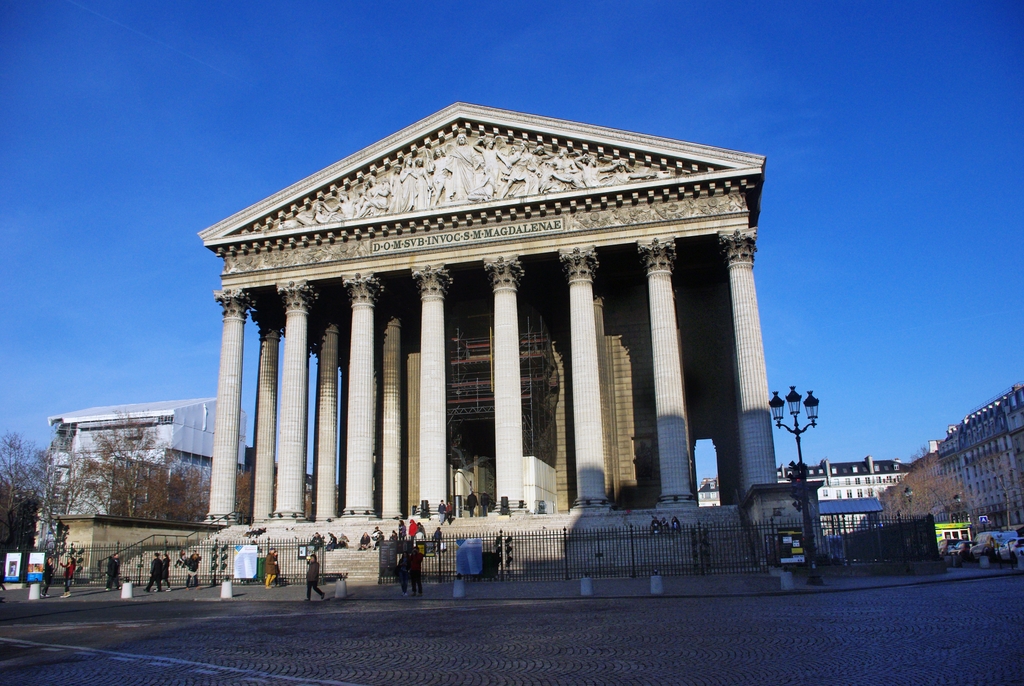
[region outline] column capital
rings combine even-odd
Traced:
[[[412,275],[420,290],[422,300],[443,300],[451,283],[451,278],[448,271],[442,266],[438,267],[426,266],[419,270],[414,271]]]
[[[251,299],[244,289],[228,289],[214,291],[214,298],[223,307],[223,316],[225,320],[230,319],[240,319],[244,321],[253,304]]]
[[[519,260],[514,257],[498,257],[497,259],[485,261],[484,266],[494,291],[503,290],[517,290],[523,273],[523,269]]]
[[[675,244],[673,240],[663,241],[656,238],[649,244],[638,243],[638,251],[648,275],[660,272],[672,273],[676,256],[675,251]]]
[[[723,252],[730,267],[737,264],[753,264],[756,250],[756,228],[751,232],[742,232],[738,230],[731,234],[719,234],[719,241]]]
[[[559,258],[563,265],[566,277],[570,284],[576,281],[583,281],[592,282],[598,263],[594,247],[580,248],[576,247],[570,250],[560,251]]]
[[[317,297],[315,289],[305,280],[291,281],[277,286],[277,290],[283,301],[285,307],[286,313],[297,311],[306,313]]]
[[[252,319],[257,325],[261,341],[275,335],[279,339],[282,334],[284,323],[279,309],[275,308],[262,307],[266,302],[261,300],[251,312]]]
[[[382,289],[380,282],[373,274],[363,276],[357,273],[352,279],[345,279],[343,283],[348,290],[351,302],[353,307],[361,305],[373,307]]]

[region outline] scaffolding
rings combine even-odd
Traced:
[[[550,337],[538,318],[527,317],[520,335],[520,374],[524,455],[531,455],[541,458],[546,452],[546,435],[553,426],[554,406],[557,399],[558,377]],[[450,342],[450,374],[447,386],[447,419],[450,437],[454,438],[462,421],[473,419],[494,419],[493,360],[493,335],[473,337],[466,336],[463,329],[457,328]]]

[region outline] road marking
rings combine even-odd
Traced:
[[[307,684],[313,683],[331,686],[364,686],[356,683],[324,679],[294,677],[247,669],[236,668],[176,658],[98,649],[72,645],[44,643],[20,639],[0,638],[0,643],[5,643],[20,647],[49,648],[59,650],[71,650],[90,655],[102,655],[116,660],[128,662],[139,660],[158,660],[168,666],[187,666],[194,672],[213,675],[226,673],[250,676],[264,680],[268,679]]]

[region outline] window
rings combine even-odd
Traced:
[[[845,478],[845,485],[850,485],[851,481],[850,478]]]
[[[858,472],[858,468],[855,464],[853,467],[852,465],[852,473],[856,473]]]
[[[863,496],[863,490],[861,489],[857,489],[857,496],[858,498],[862,498]]]
[[[861,483],[861,479],[858,477],[854,479],[856,485],[860,485]]]
[[[842,499],[842,491],[838,489],[836,491],[836,498],[838,499]]]
[[[868,496],[870,497],[874,497],[874,488],[869,488],[868,491]]]
[[[828,497],[829,494],[828,489],[823,489],[822,492],[822,496],[824,497]]]

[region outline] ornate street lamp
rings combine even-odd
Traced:
[[[913,516],[912,509],[912,505],[913,491],[909,486],[904,489],[903,495],[907,500],[908,516]]]
[[[808,585],[823,585],[823,581],[816,571],[816,544],[809,504],[809,494],[808,469],[802,458],[801,435],[816,425],[819,400],[813,396],[813,391],[808,391],[805,399],[792,385],[784,401],[775,391],[769,402],[773,418],[778,428],[783,428],[795,436],[798,453],[798,463],[790,463],[791,480],[798,500],[797,505],[803,516],[804,547],[807,565],[809,570]],[[786,405],[793,418],[793,427],[783,424],[783,411]],[[798,419],[801,409],[801,400],[809,422],[801,427]]]

